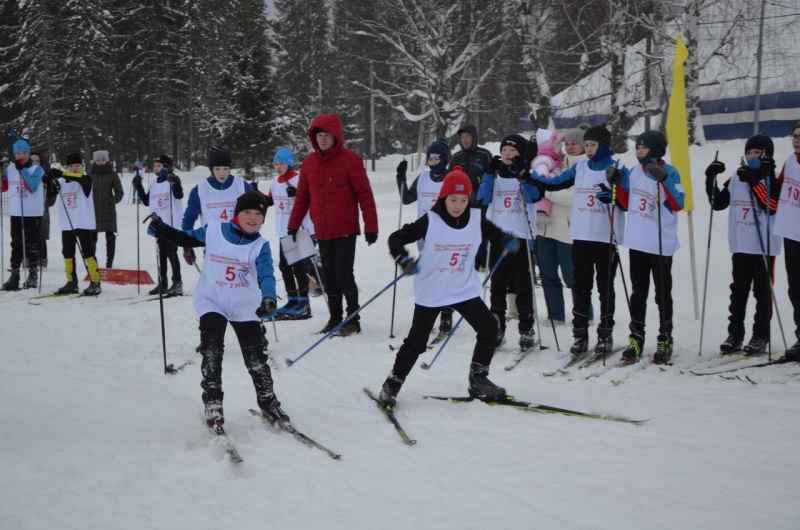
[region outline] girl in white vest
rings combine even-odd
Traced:
[[[437,138],[428,148],[426,153],[427,159],[427,168],[422,170],[411,185],[407,185],[406,174],[408,164],[406,160],[401,161],[397,168],[396,179],[402,202],[405,206],[417,202],[417,219],[423,217],[437,203],[442,185],[447,172],[447,167],[450,162],[451,154],[449,146],[445,138]],[[445,334],[450,332],[452,325],[453,308],[447,307],[442,310],[440,319],[439,334]],[[417,245],[419,251],[423,248],[424,240],[418,240]]]
[[[642,133],[636,140],[636,156],[640,163],[623,176],[617,194],[618,202],[628,211],[627,222],[623,244],[629,248],[631,289],[630,303],[631,315],[629,346],[622,354],[622,361],[635,362],[639,360],[645,339],[645,322],[651,275],[655,288],[655,300],[659,310],[660,324],[654,363],[665,364],[670,360],[673,348],[672,329],[673,304],[672,295],[672,256],[681,247],[677,236],[678,212],[683,209],[685,193],[680,183],[680,176],[676,169],[662,160],[666,152],[667,140],[663,133],[654,130]]]
[[[180,226],[183,215],[183,200],[184,193],[179,177],[172,172],[173,160],[167,155],[160,155],[153,160],[153,170],[157,177],[156,182],[152,183],[148,192],[144,191],[141,177],[137,175],[133,180],[133,186],[137,189],[142,202],[149,207],[150,213],[155,213],[166,223],[173,227]],[[158,243],[159,264],[161,275],[155,288],[148,293],[152,295],[158,295],[159,291],[166,296],[182,296],[182,284],[180,264],[175,244],[159,238]],[[171,264],[173,285],[168,290],[167,261]]]
[[[395,232],[389,238],[390,252],[399,266],[409,274],[415,274],[414,282],[415,306],[411,328],[396,356],[393,368],[383,385],[378,398],[380,404],[387,408],[394,407],[399,390],[421,353],[426,351],[429,334],[442,307],[451,305],[477,333],[468,380],[470,396],[489,401],[505,395],[505,390],[488,380],[489,366],[495,348],[498,344],[498,322],[481,299],[481,281],[474,266],[476,251],[484,235],[490,239],[493,247],[506,248],[513,254],[520,246],[512,234],[506,233],[482,217],[480,209],[470,207],[471,181],[458,165],[445,177],[438,201],[425,216]],[[425,238],[425,244],[416,263],[409,255],[404,246],[415,242]]]
[[[537,187],[525,181],[528,175],[528,163],[524,157],[527,153],[528,143],[521,135],[510,134],[501,141],[501,155],[494,157],[490,166],[491,173],[484,175],[476,200],[488,206],[487,218],[500,228],[520,239],[527,240],[535,233],[535,203],[541,196]],[[522,351],[532,348],[535,344],[533,294],[528,252],[522,252],[502,261],[492,275],[491,288],[491,310],[500,320],[501,343],[505,334],[507,296],[513,285],[519,321],[518,328],[520,337],[518,343]],[[503,248],[491,244],[489,254],[489,264],[494,264],[501,255]]]
[[[769,185],[773,191],[778,185],[774,170],[775,164],[772,158],[774,150],[773,141],[766,135],[762,133],[748,139],[745,146],[745,165],[733,172],[720,191],[716,186],[715,177],[725,171],[725,165],[718,161],[712,162],[706,170],[706,188],[710,203],[713,195],[713,209],[717,211],[729,208],[728,233],[729,248],[732,254],[733,276],[730,299],[728,337],[720,346],[721,353],[726,354],[742,351],[756,355],[765,353],[769,342],[772,305],[770,289],[771,275],[765,268],[764,255],[766,255],[770,271],[774,270],[774,259],[781,251],[781,238],[775,234],[774,218],[770,219],[768,232],[767,211],[771,216],[776,211],[777,201],[767,196],[765,179],[770,179]],[[756,302],[756,306],[751,341],[742,348],[745,332],[744,323],[748,298],[751,284]]]
[[[222,380],[221,376],[225,331],[229,322],[236,333],[245,363],[254,384],[257,402],[265,417],[275,426],[282,427],[288,424],[289,418],[281,408],[273,388],[273,382],[263,345],[260,322],[262,318],[270,318],[276,311],[276,284],[269,243],[259,235],[267,208],[266,200],[258,192],[248,192],[239,197],[229,222],[211,221],[201,228],[185,232],[174,228],[155,215],[148,231],[160,239],[184,248],[205,247],[206,257],[193,299],[193,305],[200,319],[201,344],[199,350],[203,358],[201,368],[205,419],[210,428],[224,424]]]
[[[597,330],[598,341],[594,350],[597,355],[606,355],[612,351],[615,304],[614,281],[619,260],[616,248],[609,244],[611,233],[611,218],[614,218],[614,231],[617,241],[622,241],[624,234],[624,212],[615,205],[613,213],[610,204],[612,200],[611,181],[619,182],[619,176],[628,172],[624,166],[612,158],[613,152],[610,147],[612,138],[608,129],[601,125],[589,128],[584,135],[585,150],[588,159],[565,171],[556,177],[548,179],[534,172],[531,177],[543,191],[555,191],[574,187],[574,197],[570,219],[570,234],[573,240],[572,253],[575,281],[573,288],[573,331],[574,343],[569,351],[575,356],[588,351],[589,311],[595,274],[600,298],[600,323]]]
[[[24,288],[34,288],[38,286],[38,274],[40,227],[44,213],[44,189],[42,185],[43,171],[41,167],[35,164],[31,158],[30,146],[26,140],[18,140],[12,147],[15,159],[3,172],[2,192],[9,192],[11,247],[10,265],[12,274],[2,287],[3,290],[18,290],[20,286],[20,269],[24,257],[29,269],[27,278],[24,283]]]
[[[774,220],[774,235],[783,237],[785,262],[789,287],[789,297],[793,307],[793,317],[795,325],[795,334],[798,340],[787,352],[786,356],[795,362],[800,361],[800,121],[795,126],[791,136],[794,152],[788,157],[778,178],[778,205]]]
[[[95,256],[95,247],[93,235],[96,228],[96,222],[92,190],[92,180],[84,171],[82,156],[78,151],[67,155],[67,170],[62,172],[51,168],[51,176],[53,180],[49,181],[48,194],[60,194],[59,205],[59,222],[62,233],[62,254],[64,258],[67,283],[56,292],[60,294],[78,293],[78,281],[75,263],[75,247],[77,242],[88,271],[91,284],[84,291],[83,295],[99,295],[101,291],[99,268]]]

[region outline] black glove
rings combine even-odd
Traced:
[[[716,160],[710,164],[707,168],[705,172],[706,176],[712,179],[726,170],[725,164],[722,162]]]
[[[536,140],[535,134],[530,136],[528,143],[528,147],[526,153],[526,159],[532,162],[538,154],[538,144]]]
[[[653,177],[655,178],[658,183],[662,182],[666,179],[668,174],[666,169],[663,166],[659,165],[656,159],[651,159],[652,161],[646,167],[647,172]]]
[[[254,191],[259,191],[258,184],[258,182],[254,180],[250,183]]]
[[[761,159],[761,168],[762,175],[766,176],[773,175],[776,168],[776,165],[773,157],[766,156]]]
[[[601,192],[595,194],[596,198],[601,202],[605,204],[611,204],[613,196],[612,195],[612,190],[602,183],[595,185],[600,188]]]
[[[57,180],[57,179],[62,177],[62,173],[64,173],[60,170],[55,168],[50,168],[49,173],[53,181]]]
[[[167,181],[171,184],[169,185],[173,185],[179,182],[179,181],[178,177],[171,173],[167,175]]]
[[[377,241],[378,237],[378,233],[365,233],[365,238],[367,242],[369,245],[373,244]]]
[[[417,265],[418,260],[413,259],[406,253],[397,258],[397,262],[403,271],[404,275],[413,275],[419,272]]]
[[[292,237],[293,241],[296,242],[296,235],[298,231],[297,229],[288,229],[287,232],[288,235]]]
[[[499,155],[495,155],[491,160],[489,166],[486,171],[487,174],[492,174],[496,173],[499,168],[499,166],[501,162],[501,158]]]
[[[396,180],[398,188],[399,189],[402,187],[407,188],[406,172],[408,165],[408,161],[404,160],[399,163],[397,167]]]
[[[752,187],[756,186],[760,182],[761,178],[759,174],[758,174],[749,167],[741,167],[737,169],[737,174],[740,180],[748,184]]]
[[[141,188],[142,188],[142,178],[141,176],[137,174],[132,180],[132,184],[137,190]]]
[[[277,303],[275,299],[268,297],[263,298],[260,306],[256,311],[256,315],[260,318],[269,318],[274,315],[277,310]]]
[[[161,237],[166,230],[166,225],[162,219],[155,213],[150,214],[151,221],[149,227],[149,228],[157,237]]]
[[[296,195],[297,188],[293,186],[289,185],[287,185],[287,196],[293,199]]]
[[[517,173],[517,179],[524,179],[529,172],[529,168],[525,160],[519,154],[513,158],[512,163],[514,168]]]
[[[44,173],[43,177],[41,182],[46,186],[50,184],[54,179],[50,173]],[[1,168],[2,164],[0,164]]]
[[[614,166],[610,166],[605,169],[606,174],[606,178],[609,184],[619,184],[621,180],[621,174],[619,170]]]

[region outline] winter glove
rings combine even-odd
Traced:
[[[737,169],[737,175],[741,181],[746,183],[753,187],[759,183],[761,179],[760,175],[758,174],[749,167],[744,166]]]
[[[137,174],[132,180],[132,185],[138,190],[142,188],[142,178],[141,176]]]
[[[395,260],[403,271],[404,275],[412,275],[416,274],[420,271],[417,266],[417,260],[413,259],[405,252]]]
[[[494,174],[498,171],[500,163],[501,163],[501,158],[499,155],[495,155],[491,160],[489,166],[486,171],[487,174]]]
[[[657,180],[659,183],[664,181],[668,175],[667,171],[663,166],[659,165],[657,159],[651,159],[651,163],[647,164],[646,169],[647,173]]]
[[[179,181],[178,177],[171,173],[167,175],[167,180],[170,184],[172,186],[179,182]]]
[[[602,184],[595,185],[600,188],[600,192],[595,194],[596,198],[601,202],[605,204],[611,204],[613,196],[612,195],[612,190],[605,185],[601,183]]]
[[[716,160],[710,164],[707,168],[705,172],[706,177],[712,179],[726,170],[725,164],[722,162]]]
[[[538,144],[536,140],[535,134],[530,136],[528,143],[528,147],[526,153],[526,157],[525,155],[526,160],[533,161],[538,154]]]
[[[297,188],[293,186],[287,184],[287,188],[286,193],[287,191],[287,196],[293,199],[296,195]]]
[[[166,230],[166,225],[162,219],[155,213],[150,214],[151,221],[149,227],[149,228],[157,237],[161,237]]]
[[[41,181],[45,186],[47,186],[54,180],[51,174],[49,173],[44,173],[44,174]],[[1,164],[0,164],[1,167],[3,165]]]
[[[259,191],[258,186],[258,182],[254,180],[251,183],[250,181],[251,187],[252,187],[254,191]]]
[[[408,163],[405,159],[398,164],[397,169],[396,178],[398,189],[402,187],[406,187],[406,172],[408,165]]]
[[[761,171],[764,176],[774,175],[776,167],[775,163],[774,158],[768,156],[764,156],[766,157],[761,158]]]
[[[529,172],[529,168],[525,160],[519,154],[513,158],[512,163],[515,170],[517,174],[517,178],[523,180],[526,178]]]
[[[297,229],[288,229],[287,232],[288,235],[292,237],[293,241],[296,242],[296,235],[298,231]]]
[[[519,241],[511,234],[506,234],[504,241],[504,248],[511,254],[516,254],[520,247]]]
[[[368,244],[369,245],[373,244],[377,241],[378,235],[378,233],[365,233],[365,238]]]
[[[621,181],[621,174],[619,170],[614,166],[610,166],[605,169],[607,182],[610,184],[619,184]]]
[[[273,316],[277,310],[277,304],[276,300],[270,297],[264,297],[259,307],[256,311],[256,315],[260,318],[269,318]]]
[[[196,259],[196,255],[193,248],[185,248],[183,251],[183,256],[186,263],[191,266],[195,265]]]

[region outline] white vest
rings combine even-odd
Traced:
[[[661,210],[661,255],[666,256],[672,256],[681,247],[677,236],[678,222],[678,214],[670,211],[662,205],[667,197],[661,185],[660,201],[658,205],[657,183],[646,175],[641,165],[637,165],[630,173],[630,189],[626,230],[623,244],[631,249],[656,255],[659,254],[659,223],[657,207]],[[683,191],[679,183],[677,189]]]
[[[481,242],[481,209],[471,209],[469,224],[461,229],[450,228],[435,211],[427,213],[429,223],[425,240],[425,246],[418,261],[419,273],[414,276],[415,304],[427,307],[443,307],[481,296],[481,280],[474,266],[475,256]]]
[[[10,215],[17,217],[40,217],[44,215],[44,186],[40,185],[33,193],[29,192],[22,180],[23,178],[12,161],[7,168],[7,174],[9,197]],[[33,173],[39,166],[33,165],[28,168],[23,171]]]
[[[281,238],[288,236],[288,223],[295,200],[293,197],[289,197],[287,193],[287,183],[280,183],[277,177],[272,180],[270,188],[270,193],[273,200],[273,206],[275,213],[275,229],[276,235]],[[307,213],[300,228],[306,228],[313,236],[314,230],[309,213]],[[299,181],[299,175],[295,175],[288,181],[293,187],[297,188]]]
[[[768,243],[767,236],[767,221],[766,216],[759,206],[748,184],[740,181],[738,175],[734,172],[728,186],[730,198],[728,230],[729,248],[731,253],[740,253],[758,255],[762,255],[762,242],[765,254],[769,244],[769,255],[776,256],[780,254],[782,239],[772,233]],[[774,232],[774,219],[770,219],[770,232]],[[760,238],[756,227],[760,228],[761,235]]]
[[[797,161],[796,157],[793,153],[786,162],[784,167],[782,188],[777,211],[773,219],[774,226],[773,230],[773,234],[797,241],[800,241],[800,165]]]
[[[59,202],[59,222],[62,231],[69,231],[73,228],[75,229],[96,230],[96,222],[93,198],[93,188],[88,197],[86,197],[80,183],[76,182],[69,182],[62,178],[58,178],[60,189],[61,200]],[[87,174],[80,178],[90,178]]]
[[[173,196],[169,181],[165,180],[164,182],[158,183],[157,181],[152,183],[149,189],[149,209],[151,213],[157,213],[162,220],[167,224],[173,227],[180,227],[183,215],[183,204],[182,199],[178,199]]]
[[[211,184],[205,179],[197,184],[198,197],[201,205],[201,212],[200,216],[201,226],[204,226],[213,220],[220,222],[230,222],[234,215],[237,199],[245,192],[244,179],[234,176],[234,182],[226,189],[222,190],[213,188]]]
[[[572,211],[570,218],[570,232],[573,240],[593,241],[606,243],[610,242],[610,206],[599,201],[596,196],[601,190],[596,185],[602,183],[609,187],[604,170],[597,171],[589,169],[587,160],[582,160],[576,166],[576,175],[574,183],[574,197]],[[625,231],[625,219],[623,211],[618,208],[614,214],[614,228],[618,244],[624,241]],[[620,164],[618,169],[623,170],[624,166]]]
[[[527,239],[529,233],[526,227],[526,216],[525,207],[529,208],[528,215],[532,215],[535,223],[535,208],[531,205],[523,205],[524,197],[520,188],[520,181],[516,179],[496,177],[494,182],[491,221],[505,232],[513,234],[516,238]],[[535,226],[530,225],[530,234],[536,234]]]
[[[430,176],[430,170],[425,170],[420,173],[416,182],[418,219],[429,212],[436,203],[439,197],[443,182],[434,182]]]
[[[256,321],[260,320],[255,313],[263,300],[258,282],[256,260],[266,242],[262,237],[249,244],[236,245],[227,241],[223,235],[221,222],[211,221],[206,228],[206,254],[201,275],[198,281],[193,300],[194,307],[199,316],[212,312],[220,313],[229,321],[237,322]]]

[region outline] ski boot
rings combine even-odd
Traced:
[[[396,406],[396,397],[400,390],[404,382],[404,378],[400,378],[394,375],[391,371],[389,375],[382,386],[378,396],[378,401],[382,408],[390,408]]]
[[[38,279],[39,277],[38,272],[38,268],[34,267],[34,268],[29,269],[28,277],[24,285],[28,288],[32,289],[38,287]]]
[[[452,310],[447,309],[441,312],[440,318],[439,333],[445,334],[449,334],[452,328]]]
[[[208,426],[212,428],[216,425],[224,425],[224,416],[222,404],[220,401],[211,401],[206,403],[205,404],[205,420]]]
[[[282,428],[290,422],[290,418],[280,407],[281,403],[274,396],[272,401],[267,407],[261,407],[262,413],[272,426],[278,428]]]
[[[340,324],[342,320],[341,318],[337,319],[331,317],[326,324],[317,334],[328,334]]]
[[[663,333],[658,335],[657,340],[657,349],[653,359],[654,364],[668,364],[671,358],[673,351],[673,339],[671,333]]]
[[[620,360],[622,362],[638,362],[640,358],[645,338],[643,333],[637,332],[632,332],[628,338],[629,346],[624,351]]]
[[[301,290],[301,291],[290,293],[289,302],[279,309],[275,318],[277,320],[303,320],[311,318],[311,312],[307,290]]]
[[[77,280],[70,280],[63,286],[57,290],[56,294],[67,294],[78,293],[79,289]]]
[[[101,282],[90,282],[90,285],[82,292],[86,296],[96,296],[101,294]]]
[[[167,290],[165,296],[168,297],[181,296],[183,295],[182,286],[182,281],[173,281],[173,285]]]
[[[293,308],[297,305],[297,291],[287,291],[287,303],[285,304],[277,310],[277,315],[275,316],[283,315]]]
[[[766,353],[768,345],[768,338],[754,335],[751,339],[749,343],[742,348],[743,352],[748,355],[761,355]]]
[[[341,337],[346,337],[351,335],[356,334],[361,332],[360,322],[357,320],[350,320],[334,334],[334,336]]]
[[[739,337],[729,334],[727,338],[720,346],[720,352],[724,355],[731,354],[740,351],[742,348],[743,341],[743,337]]]
[[[161,293],[164,293],[164,296],[166,296],[167,288],[167,281],[165,280],[160,282],[160,284],[157,284],[156,287],[148,292],[148,295],[153,296],[157,296]]]
[[[518,344],[519,344],[521,350],[524,351],[533,348],[536,344],[535,333],[532,327],[530,330],[521,334]]]
[[[484,401],[489,401],[506,395],[505,389],[496,385],[488,379],[489,368],[474,362],[470,364],[470,371],[468,379],[469,383],[468,390],[470,397]]]
[[[573,334],[574,342],[570,349],[570,352],[574,357],[579,355],[588,351],[588,328],[573,328]]]
[[[790,347],[789,350],[800,350],[800,328],[796,330],[795,334],[798,340],[795,344]],[[788,354],[788,349],[787,352]]]
[[[20,275],[19,268],[14,268],[11,272],[9,279],[2,285],[2,290],[11,291],[15,291],[20,289],[19,283],[20,279]]]
[[[613,349],[613,338],[611,329],[600,327],[602,328],[598,328],[598,341],[594,350],[596,354],[607,355],[611,353]]]

